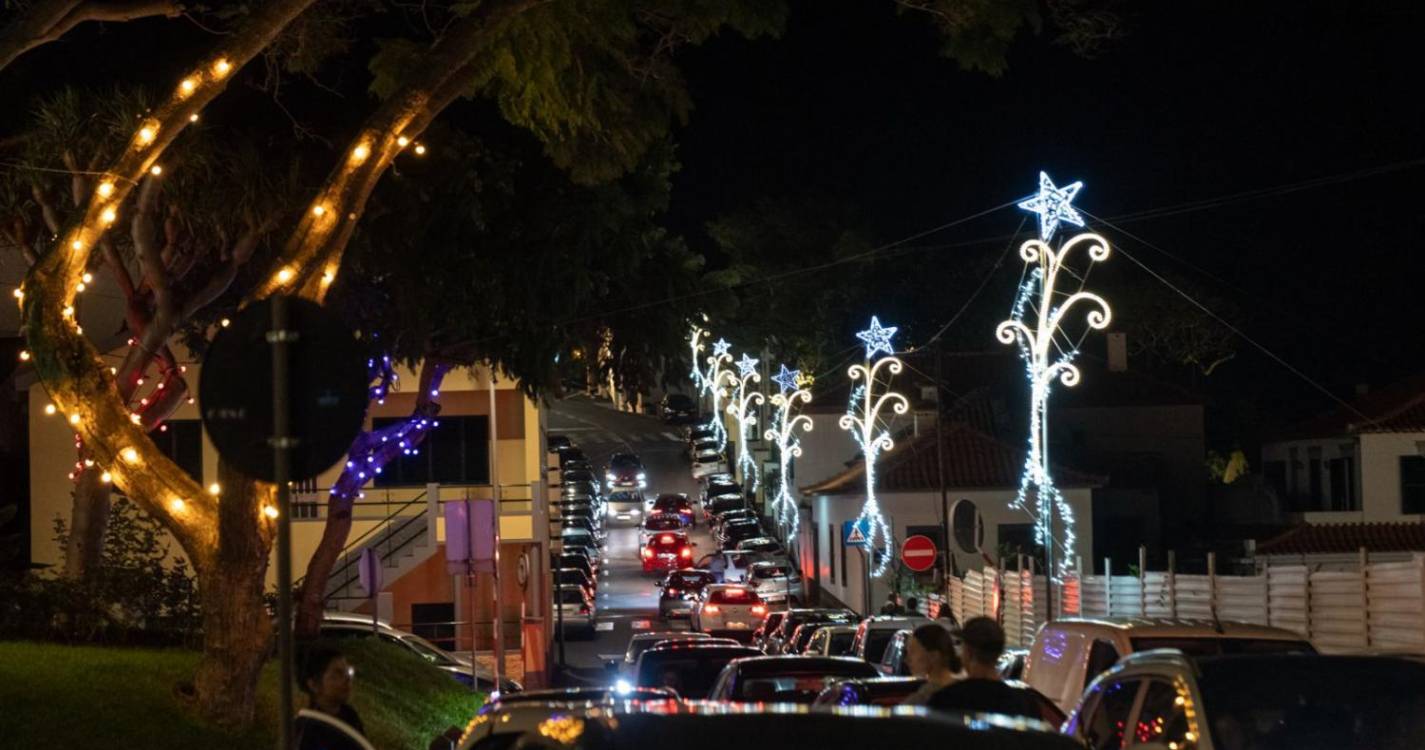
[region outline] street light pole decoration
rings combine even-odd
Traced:
[[[749,411],[750,406],[763,404],[765,397],[760,391],[749,389],[750,385],[760,383],[761,377],[756,368],[758,361],[744,353],[737,363],[739,374],[734,376],[735,388],[731,394],[727,412],[737,420],[738,436],[738,453],[737,466],[743,484],[747,485],[749,476],[751,480],[750,492],[756,492],[760,484],[759,472],[748,447],[749,430],[756,425],[757,416],[755,411]]]
[[[792,460],[803,455],[800,443],[794,433],[798,427],[807,432],[813,429],[812,419],[804,414],[792,416],[792,412],[798,401],[808,403],[812,400],[810,391],[802,387],[803,381],[799,370],[789,370],[783,363],[778,374],[771,379],[779,386],[779,392],[771,397],[770,402],[777,410],[775,426],[767,428],[763,438],[775,442],[778,448],[779,464],[779,486],[773,501],[773,508],[780,523],[787,528],[789,538],[797,536],[799,522],[795,500],[790,491],[789,469]]]
[[[726,447],[727,435],[722,416],[722,380],[729,378],[735,383],[735,376],[723,366],[734,361],[729,351],[731,345],[723,339],[719,339],[713,346],[713,354],[707,358],[708,369],[703,377],[703,384],[710,394],[711,400],[710,425],[718,441],[718,451],[723,452]]]
[[[690,362],[691,370],[689,374],[693,385],[700,397],[706,392],[707,386],[704,380],[701,366],[699,364],[699,355],[705,348],[701,340],[706,331],[697,325],[693,325],[690,338],[690,347],[691,351]]]
[[[1060,222],[1083,226],[1083,221],[1069,204],[1082,183],[1076,183],[1057,189],[1043,172],[1038,196],[1019,204],[1021,208],[1040,214],[1041,239],[1029,240],[1019,248],[1023,262],[1033,265],[1021,286],[1009,319],[999,323],[995,336],[1004,344],[1018,344],[1030,388],[1029,449],[1019,491],[1010,507],[1027,511],[1035,521],[1035,539],[1046,551],[1046,571],[1059,582],[1072,570],[1076,539],[1074,511],[1054,484],[1048,454],[1048,400],[1055,380],[1070,388],[1080,381],[1081,372],[1073,362],[1078,353],[1077,345],[1059,346],[1055,339],[1074,307],[1087,306],[1084,317],[1089,330],[1104,330],[1111,320],[1111,308],[1103,297],[1081,289],[1069,294],[1057,290],[1066,258],[1080,246],[1085,246],[1090,263],[1106,260],[1110,253],[1108,242],[1098,234],[1082,233],[1067,239],[1056,250],[1049,241]],[[1057,556],[1055,546],[1062,548],[1063,554]]]
[[[889,342],[898,328],[881,326],[877,318],[873,315],[870,328],[856,335],[866,345],[865,363],[852,365],[847,372],[852,381],[864,381],[853,389],[847,413],[839,418],[840,429],[850,431],[863,453],[866,484],[866,498],[861,512],[856,521],[856,527],[865,529],[868,556],[875,561],[871,575],[876,578],[884,574],[893,556],[891,528],[880,510],[876,494],[876,465],[879,453],[894,449],[894,442],[889,430],[880,424],[879,417],[885,407],[890,406],[894,415],[903,415],[909,411],[909,403],[903,395],[888,389],[889,377],[902,372],[903,364],[894,354]],[[876,390],[883,368],[886,372],[884,391],[877,396]],[[886,356],[872,360],[878,352],[884,352]]]

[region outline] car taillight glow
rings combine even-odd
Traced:
[[[683,547],[680,552],[681,557],[690,559],[692,557],[692,553],[691,548],[687,547]]]
[[[663,534],[665,535],[660,536],[659,542],[666,545],[674,543],[674,536],[667,534]]]
[[[758,604],[753,606],[751,610],[753,614],[757,614],[759,615],[766,614],[767,610],[766,605]]]
[[[720,609],[717,605],[709,604],[704,606],[703,611],[709,614],[714,614],[719,613]]]
[[[652,549],[646,547],[641,550],[643,558],[647,559],[652,557],[654,553]]]
[[[728,589],[723,593],[730,597],[743,597],[747,592],[743,589]]]

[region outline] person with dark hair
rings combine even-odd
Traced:
[[[914,615],[920,614],[919,609],[919,600],[913,596],[907,598],[905,602],[905,614]]]
[[[914,705],[925,705],[935,693],[954,682],[962,667],[950,633],[944,625],[939,623],[928,623],[915,629],[906,643],[906,656],[912,675],[926,678],[926,683],[905,699],[901,704]]]
[[[992,713],[1039,718],[1039,714],[1030,696],[1025,691],[1004,684],[998,671],[997,662],[1005,647],[1005,632],[995,620],[985,617],[976,617],[966,622],[957,634],[961,642],[960,653],[966,677],[938,690],[926,704],[935,709],[964,713]]]
[[[888,594],[886,602],[880,610],[880,615],[899,615],[904,613],[904,608],[902,607],[899,594],[892,592]]]
[[[309,707],[299,712],[296,723],[298,750],[339,750],[370,747],[364,737],[364,727],[358,713],[349,705],[354,669],[339,650],[325,646],[316,646],[304,653],[298,672],[299,687],[308,695]]]

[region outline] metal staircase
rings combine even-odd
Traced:
[[[415,498],[401,505],[379,523],[351,542],[345,547],[334,566],[326,587],[325,600],[329,608],[342,609],[353,609],[368,599],[368,594],[361,585],[359,564],[363,549],[374,548],[386,571],[383,575],[384,584],[390,584],[427,559],[435,552],[427,509],[423,507],[412,513],[414,508],[425,505],[425,493]]]

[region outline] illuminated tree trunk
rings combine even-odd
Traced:
[[[429,356],[422,364],[416,403],[411,416],[402,422],[359,435],[349,453],[347,466],[328,495],[327,517],[322,536],[308,563],[302,584],[295,622],[296,635],[301,638],[313,638],[318,635],[331,573],[347,542],[352,524],[353,505],[364,485],[381,469],[406,452],[419,446],[432,427],[440,406],[436,399],[441,382],[450,368],[449,364]]]
[[[82,470],[75,482],[68,540],[66,550],[64,575],[70,579],[81,580],[91,575],[98,569],[102,559],[104,537],[106,532],[110,506],[110,486],[101,481],[102,469],[96,465]]]

